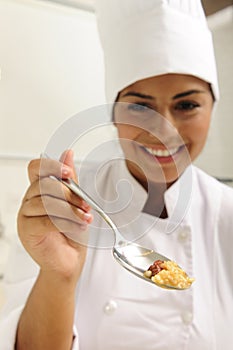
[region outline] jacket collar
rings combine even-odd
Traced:
[[[193,166],[189,165],[177,181],[165,192],[164,197],[166,207],[168,215],[168,219],[161,219],[157,218],[157,223],[161,224],[166,233],[171,233],[182,223],[187,225],[188,217],[188,209],[191,203],[193,183],[194,176],[193,175]],[[128,217],[129,221],[132,216],[136,216],[141,214],[147,199],[147,192],[135,178],[130,173],[124,160],[111,164],[112,169],[110,170],[112,180],[116,186],[117,184],[124,183],[125,189],[121,189],[119,192],[119,197],[122,197],[122,211],[117,213],[124,217]],[[129,194],[127,196],[123,195],[122,191]],[[127,203],[125,201],[125,197],[129,197]],[[118,216],[117,214],[116,218],[119,220]]]

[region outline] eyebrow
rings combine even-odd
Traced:
[[[204,93],[206,91],[198,90],[188,90],[190,91],[183,92],[176,95],[172,98],[174,100],[179,98],[188,96],[192,94],[200,93]]]
[[[142,93],[131,91],[130,91],[126,92],[126,93],[122,95],[122,97],[131,96],[133,96],[147,99],[154,100],[155,98],[153,96],[144,94]]]
[[[138,97],[151,100],[155,100],[155,97],[141,93],[133,91],[129,91],[122,95],[122,97],[131,96]],[[204,93],[206,91],[196,90],[190,90],[177,94],[171,98],[174,100],[179,98],[188,96],[192,94],[200,93]]]

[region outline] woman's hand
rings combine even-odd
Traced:
[[[60,350],[71,349],[73,338],[73,325],[75,309],[75,290],[86,256],[87,231],[88,225],[92,220],[89,206],[81,199],[72,193],[60,182],[50,178],[51,175],[65,179],[69,177],[76,180],[72,154],[70,150],[62,155],[60,162],[48,159],[40,159],[32,161],[29,165],[29,178],[31,183],[23,200],[18,216],[18,230],[20,238],[25,248],[32,257],[40,266],[40,272],[27,300],[19,321],[15,349],[20,350],[48,350],[55,349]],[[79,243],[67,238],[66,234],[75,237]]]
[[[65,179],[70,177],[77,181],[74,168],[72,151],[69,150],[63,153],[59,162],[49,159],[39,159],[31,161],[28,168],[30,182],[30,186],[25,195],[18,216],[18,228],[19,236],[25,248],[31,256],[39,265],[43,271],[57,275],[61,277],[70,278],[76,282],[82,270],[86,254],[87,232],[88,224],[92,221],[93,217],[90,213],[90,208],[86,203],[58,181],[50,178],[51,175]],[[66,234],[75,237],[79,243],[67,238]]]

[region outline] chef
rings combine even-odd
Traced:
[[[200,0],[97,0],[96,8],[97,20],[105,61],[106,98],[111,105],[112,119],[118,134],[124,157],[116,160],[112,159],[103,167],[94,168],[78,174],[78,180],[96,198],[104,198],[106,211],[109,203],[117,204],[111,208],[114,220],[127,238],[156,250],[178,262],[196,282],[186,291],[173,291],[160,288],[135,277],[114,261],[111,251],[114,238],[99,218],[94,216],[87,204],[64,188],[65,200],[61,193],[61,184],[51,179],[50,175],[76,178],[71,150],[64,152],[59,162],[49,159],[34,159],[29,166],[29,176],[31,184],[25,195],[18,216],[18,230],[22,246],[18,244],[10,257],[8,272],[5,277],[8,298],[0,324],[0,342],[2,350],[70,350],[150,350],[197,350],[231,350],[233,339],[231,328],[233,323],[233,260],[231,250],[233,242],[233,191],[191,164],[203,149],[208,133],[212,113],[219,95],[212,41]],[[121,179],[130,186],[131,191],[119,187],[119,203],[116,199],[116,185]],[[77,217],[75,221],[70,215],[70,207]],[[88,230],[89,240],[84,242]]]

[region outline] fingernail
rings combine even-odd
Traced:
[[[85,221],[89,221],[91,219],[92,215],[88,213],[84,213],[83,218]]]
[[[61,167],[63,168],[61,170],[63,175],[68,175],[70,173],[69,168],[65,167]]]

